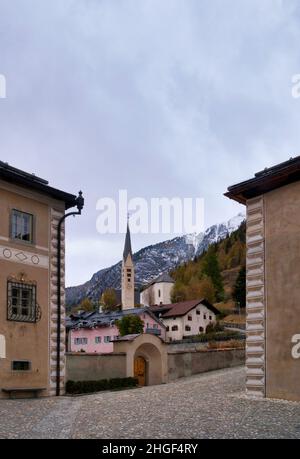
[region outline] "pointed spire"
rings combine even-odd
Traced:
[[[125,262],[129,254],[132,256],[131,238],[130,234],[129,221],[129,215],[128,217],[127,226],[127,230],[126,234],[124,250],[123,255],[123,259]]]

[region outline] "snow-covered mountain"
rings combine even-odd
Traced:
[[[133,259],[135,264],[135,282],[136,288],[139,288],[164,272],[169,272],[180,264],[190,260],[197,256],[201,255],[210,245],[223,239],[237,229],[245,219],[244,215],[240,213],[227,222],[213,225],[203,233],[199,234],[190,234],[145,247],[133,255]],[[70,287],[66,289],[66,301],[67,305],[78,304],[83,298],[87,297],[94,301],[98,301],[102,293],[109,287],[117,289],[121,289],[121,261],[112,267],[103,269],[96,273],[89,281],[82,285],[74,287]]]

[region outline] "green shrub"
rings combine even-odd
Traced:
[[[130,378],[118,378],[98,380],[92,381],[94,380],[88,381],[75,381],[69,380],[66,384],[66,392],[69,394],[80,394],[97,392],[101,391],[117,389],[124,388],[137,387],[138,383],[137,379],[129,377]]]

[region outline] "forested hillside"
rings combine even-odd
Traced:
[[[241,307],[245,307],[245,281],[246,233],[246,225],[244,221],[238,229],[221,241],[210,245],[206,252],[192,261],[187,262],[172,271],[172,276],[175,280],[175,283],[172,295],[172,302],[188,300],[202,297],[206,297],[211,303],[221,303],[223,307],[232,307],[235,303],[239,303]]]

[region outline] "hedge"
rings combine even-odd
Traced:
[[[117,389],[126,388],[136,387],[138,384],[138,380],[129,376],[128,378],[121,378],[107,379],[91,381],[75,381],[69,380],[66,384],[66,393],[71,394],[78,394],[91,393],[101,391]]]
[[[173,341],[167,344],[171,344],[194,343],[199,343],[197,342],[204,343],[216,341],[218,342],[221,341],[228,341],[233,339],[238,340],[245,340],[246,336],[237,331],[233,331],[229,330],[228,331],[218,332],[214,332],[184,337],[183,340],[177,341]]]

